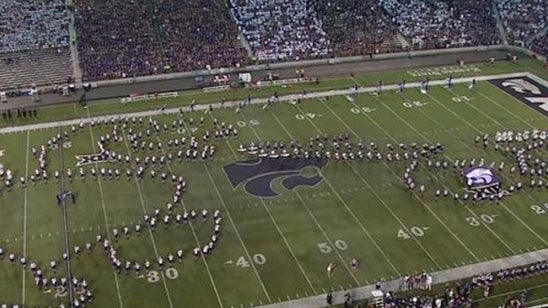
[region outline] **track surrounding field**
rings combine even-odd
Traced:
[[[84,277],[94,294],[94,307],[145,307],[243,307],[271,304],[316,295],[315,307],[327,290],[341,290],[369,285],[379,280],[396,281],[405,274],[427,271],[447,274],[454,268],[485,262],[501,265],[496,260],[548,248],[548,195],[545,188],[526,188],[497,202],[454,201],[451,197],[436,200],[435,190],[464,193],[459,171],[452,168],[454,160],[485,159],[486,164],[506,162],[501,172],[504,187],[530,179],[508,171],[515,162],[509,155],[474,142],[476,137],[501,131],[548,130],[546,116],[500,90],[488,81],[492,79],[518,79],[524,75],[545,86],[545,81],[527,73],[499,76],[475,77],[479,81],[473,90],[466,85],[472,78],[455,79],[453,88],[444,87],[445,81],[433,81],[426,95],[417,90],[418,84],[409,83],[405,92],[398,93],[395,86],[386,86],[379,96],[371,94],[376,88],[361,88],[356,95],[350,90],[310,93],[298,104],[277,103],[265,108],[266,99],[254,99],[251,104],[235,111],[238,101],[212,105],[214,111],[206,113],[207,105],[197,105],[195,111],[172,109],[129,114],[127,122],[118,115],[0,129],[0,163],[14,172],[14,187],[9,191],[2,186],[0,213],[0,246],[5,250],[0,265],[0,302],[55,305],[79,294],[74,290],[59,288],[46,292],[37,288],[29,268],[21,271],[21,265],[11,265],[6,256],[11,253],[36,261],[48,277],[70,275],[80,280]],[[448,162],[449,169],[431,168],[422,160],[415,176],[427,189],[424,193],[407,189],[402,180],[407,161],[330,160],[324,167],[305,167],[295,172],[304,179],[319,177],[321,182],[288,189],[283,182],[287,175],[274,174],[266,183],[279,196],[267,198],[251,194],[247,186],[255,177],[233,186],[225,171],[225,166],[250,158],[238,151],[240,145],[296,140],[304,145],[326,134],[330,137],[346,134],[355,149],[360,139],[368,146],[373,141],[384,154],[387,144],[442,143],[445,151],[434,159]],[[186,150],[192,135],[203,145],[202,136],[207,130],[212,134],[210,143],[216,149],[212,160],[202,161],[173,160],[148,166],[143,177],[125,175],[126,169],[137,170],[136,158],[177,156],[177,150]],[[155,230],[146,227],[142,217],[159,209],[163,218],[174,189],[170,175],[183,176],[189,184],[180,203],[175,205],[175,214],[195,209],[199,216],[194,222],[179,225],[172,221],[165,229],[160,219]],[[107,144],[109,150],[131,158],[131,162],[96,162],[85,165],[85,180],[78,176],[77,155],[98,153],[97,141],[115,131],[122,139]],[[97,234],[107,236],[122,260],[143,263],[146,258],[153,263],[151,270],[141,275],[114,271],[102,247],[94,241]],[[47,150],[48,180],[24,187],[19,184],[19,177],[29,178],[39,166],[31,148],[37,148],[58,133],[62,136],[66,130],[69,138]],[[211,216],[216,209],[221,212],[222,230],[215,248],[209,256],[194,261],[191,249],[208,243],[213,224]],[[219,127],[232,125],[238,132],[237,137],[213,138],[215,118]],[[184,261],[157,267],[155,260],[175,253],[179,249],[184,251]],[[76,194],[76,204],[57,205],[55,195],[64,188]],[[89,175],[91,168],[120,169],[121,178]],[[144,149],[131,149],[130,133],[143,134]],[[84,248],[86,241],[93,244],[92,252],[73,253],[74,245]],[[533,153],[534,157],[546,161],[548,150],[544,146]],[[130,229],[129,235],[114,237],[113,228],[122,230],[125,225]],[[71,252],[71,262],[63,263],[61,255],[67,246]],[[186,146],[168,146],[169,140],[183,139]],[[361,262],[358,270],[351,269],[350,262],[355,257]],[[47,266],[53,258],[59,263],[56,273]],[[331,276],[325,275],[328,263],[337,264]],[[209,211],[209,217],[203,222],[200,213],[206,207]],[[302,96],[290,95],[279,101],[294,101]],[[157,134],[150,125],[149,119],[161,126]],[[144,227],[139,236],[134,230],[137,224]],[[158,173],[154,179],[148,172],[153,169]],[[160,173],[166,173],[167,181],[161,181]],[[55,170],[60,171],[59,181],[53,175]],[[534,179],[546,181],[546,175]]]

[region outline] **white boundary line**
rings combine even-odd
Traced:
[[[99,116],[90,117],[88,108],[88,116],[77,119],[26,125],[0,128],[0,134],[20,132],[28,130],[33,130],[57,127],[62,126],[78,125],[80,123],[89,123],[93,121],[97,122],[104,120],[118,119],[124,117],[142,117],[155,116],[165,114],[176,114],[181,109],[185,112],[190,111],[190,107],[182,107],[182,108],[172,108],[161,111],[155,110]],[[505,78],[511,78],[527,76],[535,80],[544,85],[548,84],[547,82],[528,72],[513,73],[472,77],[455,78],[452,83],[465,83],[470,82],[474,79],[481,81]],[[310,93],[306,95],[306,98],[316,98],[330,96],[339,96],[354,93],[354,90],[350,90],[344,89]],[[229,101],[222,105],[219,103],[211,104],[212,108],[216,109],[224,107],[234,107],[244,102],[237,99],[237,101]],[[292,94],[283,96],[279,98],[280,102],[287,102],[296,100],[303,97],[299,94]],[[358,93],[367,93],[376,91],[378,87],[362,87],[358,89]],[[267,102],[269,98],[258,98],[251,100],[250,104],[263,104]],[[203,104],[199,104],[194,107],[196,111],[204,111],[208,109],[209,105]],[[421,87],[421,82],[414,82],[406,84],[406,88]],[[441,85],[447,82],[444,80],[431,80],[429,85]],[[398,89],[397,85],[385,85],[383,91]]]

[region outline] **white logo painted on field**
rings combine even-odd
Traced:
[[[539,105],[538,107],[546,111],[548,111],[548,97],[526,97],[527,100],[534,104],[538,104]]]
[[[540,89],[536,86],[528,81],[523,79],[513,79],[505,81],[501,84],[505,87],[510,87],[515,91],[520,93],[524,93],[529,92],[536,95],[540,95],[541,93]]]

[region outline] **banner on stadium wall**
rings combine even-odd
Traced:
[[[174,97],[178,97],[178,92],[162,92],[164,93],[148,94],[144,94],[130,95],[129,97],[121,98],[121,103],[125,103],[141,101],[152,100],[167,98]]]

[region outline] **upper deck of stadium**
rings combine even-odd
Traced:
[[[0,89],[14,90],[35,85],[57,85],[77,80],[86,82],[227,67],[240,67],[252,64],[364,55],[373,57],[377,54],[403,51],[508,44],[526,47],[541,55],[548,56],[548,14],[545,0],[438,0],[348,0],[344,1],[322,0],[209,0],[200,1],[140,0],[107,1],[101,0],[64,0],[38,1],[5,0],[0,3]]]

